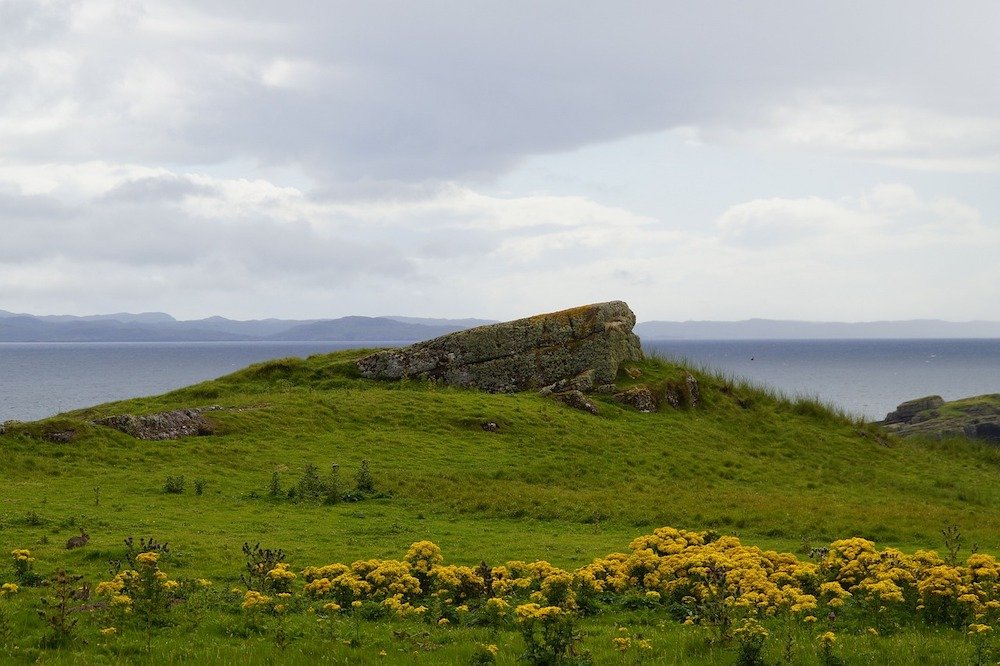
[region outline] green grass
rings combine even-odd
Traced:
[[[798,552],[855,534],[907,550],[942,547],[941,529],[958,524],[966,542],[992,554],[1000,551],[1000,449],[964,441],[900,441],[811,399],[793,401],[760,387],[694,369],[703,397],[699,407],[642,414],[596,394],[599,416],[573,410],[534,394],[493,395],[416,382],[383,383],[359,379],[352,362],[364,352],[358,350],[259,364],[228,376],[160,396],[107,404],[9,428],[0,438],[1,498],[0,557],[16,548],[30,548],[45,575],[61,567],[97,580],[107,579],[108,560],[122,558],[124,537],[151,537],[171,543],[170,574],[236,584],[243,565],[243,542],[284,549],[294,567],[371,558],[400,558],[412,542],[427,538],[441,546],[448,561],[463,564],[542,559],[572,569],[610,552],[623,551],[631,539],[662,525],[739,535],[745,543]],[[325,472],[335,462],[348,483],[363,459],[368,459],[382,498],[332,506],[277,501],[266,495],[272,472],[279,470],[286,489],[310,462]],[[219,427],[216,435],[161,442],[141,441],[89,422],[108,415],[218,406],[207,414]],[[189,650],[204,662],[215,649],[224,662],[269,663],[272,643],[260,638],[221,644],[201,630],[189,636],[174,626],[177,661]],[[655,387],[681,379],[686,369],[661,358],[638,363],[642,377],[619,376],[619,387],[643,382]],[[698,663],[699,654],[685,628],[659,628],[676,648],[666,663]],[[449,634],[451,642],[432,653],[466,664],[473,635]],[[870,663],[886,663],[900,649],[859,636],[855,652],[872,655]],[[94,640],[78,647],[80,664],[96,658],[131,660]],[[921,635],[906,644],[933,664],[936,637]],[[92,537],[87,547],[67,552],[63,545],[83,527]],[[308,639],[292,645],[306,664],[323,641]],[[188,480],[184,494],[164,493],[165,478],[181,474]],[[46,434],[73,430],[73,441],[56,443]],[[939,640],[967,649],[961,637],[950,634]],[[43,629],[25,620],[27,636],[39,637]],[[205,480],[205,494],[194,495],[193,480]],[[40,648],[20,643],[27,661]],[[350,663],[381,659],[370,650]],[[500,424],[499,433],[483,431],[485,420]],[[9,564],[0,564],[0,582],[9,580]],[[399,639],[387,640],[385,649],[400,650]],[[73,664],[75,657],[60,650],[58,659]],[[365,631],[385,634],[376,622]],[[517,643],[513,632],[498,640]]]

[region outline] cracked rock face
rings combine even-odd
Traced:
[[[498,393],[537,389],[593,370],[593,384],[612,383],[622,362],[643,358],[639,338],[632,331],[636,317],[624,302],[612,301],[465,330],[400,349],[380,351],[357,361],[361,376],[372,379],[425,379]]]

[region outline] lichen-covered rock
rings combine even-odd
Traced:
[[[143,415],[124,414],[97,420],[93,423],[115,429],[142,440],[167,440],[196,435],[208,435],[213,433],[215,429],[213,424],[203,416],[202,409],[187,409]]]
[[[647,385],[638,385],[621,392],[614,394],[613,398],[617,401],[633,407],[641,412],[647,413],[656,411],[658,405],[656,398],[652,390]]]
[[[545,387],[593,370],[592,385],[613,382],[622,363],[643,358],[639,338],[632,331],[636,317],[624,302],[612,301],[461,331],[401,349],[380,351],[359,360],[357,364],[361,375],[366,378],[396,380],[406,378],[434,380],[456,386],[475,388],[491,392],[512,392]]]
[[[699,385],[696,378],[688,372],[684,378],[685,384],[686,394],[688,402],[688,406],[693,407],[698,407],[701,399]]]
[[[593,370],[588,370],[572,378],[561,380],[540,389],[539,393],[543,395],[575,390],[575,391],[590,392],[594,387],[594,374]]]
[[[570,407],[584,411],[595,415],[599,412],[597,406],[585,395],[581,391],[575,390],[552,394],[552,398]]]
[[[674,408],[697,407],[700,403],[700,389],[696,378],[689,373],[686,373],[682,380],[675,380],[666,382],[663,388],[660,398],[660,402],[668,404]]]

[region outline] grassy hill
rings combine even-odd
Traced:
[[[804,554],[836,539],[858,536],[903,549],[942,548],[942,528],[957,525],[965,542],[992,554],[1000,551],[1000,450],[964,442],[903,442],[809,400],[790,401],[768,391],[694,369],[702,397],[699,406],[643,414],[597,394],[598,416],[569,408],[534,393],[492,395],[424,383],[367,381],[357,377],[354,364],[362,350],[258,364],[231,375],[157,397],[107,404],[34,423],[8,425],[0,440],[3,493],[0,552],[29,548],[42,574],[63,568],[96,581],[108,578],[108,563],[125,556],[124,538],[150,538],[170,544],[169,566],[175,575],[237,585],[245,563],[244,542],[282,550],[294,567],[371,558],[401,558],[411,543],[427,539],[441,547],[447,561],[463,565],[540,560],[571,570],[611,552],[623,552],[632,539],[662,526],[737,535],[744,543]],[[173,441],[142,441],[91,422],[99,417],[217,406],[205,414],[216,424],[216,434]],[[311,463],[325,476],[335,463],[345,486],[350,486],[365,459],[377,489],[374,497],[328,505],[286,497]],[[664,359],[632,363],[638,377],[621,372],[618,386],[676,381],[690,371]],[[30,636],[17,645],[26,659],[38,657],[36,645],[45,628],[15,614],[13,622]],[[84,530],[91,536],[86,547],[67,551],[66,540]],[[164,492],[168,479],[184,476],[183,493]],[[101,656],[111,661],[125,657],[110,648]],[[248,656],[234,647],[225,657],[238,660]],[[500,427],[494,432],[482,428],[489,421]]]

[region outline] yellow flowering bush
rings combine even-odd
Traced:
[[[442,597],[449,597],[458,603],[483,596],[485,589],[485,584],[482,576],[470,567],[438,564],[432,567],[429,573],[428,582],[428,592],[437,594]]]
[[[760,650],[767,634],[761,622],[772,617],[818,627],[831,612],[839,621],[881,637],[906,624],[946,625],[984,636],[1000,617],[1000,564],[992,555],[972,554],[965,563],[950,564],[931,550],[907,554],[858,537],[836,541],[814,562],[744,544],[736,537],[664,528],[631,541],[628,552],[608,554],[574,570],[564,570],[545,561],[510,561],[494,567],[448,564],[433,541],[416,541],[401,559],[371,559],[306,567],[297,573],[285,562],[272,563],[265,573],[266,586],[226,597],[249,613],[280,615],[297,612],[304,606],[329,618],[346,610],[356,617],[424,617],[426,622],[445,625],[515,626],[539,655],[567,649],[574,642],[573,623],[578,615],[596,611],[607,602],[628,609],[667,610],[689,623],[710,627],[723,640],[733,639],[749,655]],[[163,614],[189,592],[212,586],[206,578],[183,584],[159,569],[159,553],[147,552],[135,557],[135,567],[95,586],[105,606],[125,616]],[[619,647],[635,650],[639,636],[620,636]],[[15,561],[33,561],[29,550],[11,551]],[[831,633],[819,642],[828,653],[836,637]],[[0,594],[14,594],[13,582],[0,588]]]
[[[435,566],[440,565],[443,561],[442,551],[439,546],[430,541],[424,540],[412,544],[404,557],[404,561],[407,562],[416,574],[421,574],[428,575]]]
[[[284,562],[279,562],[265,574],[268,582],[268,589],[276,594],[290,591],[291,583],[297,578],[296,574],[289,569],[288,563]]]
[[[35,560],[29,549],[13,549],[11,555],[13,560],[14,576],[17,583],[26,586],[37,586],[43,583],[43,578],[34,571],[33,567]]]
[[[245,611],[260,611],[268,608],[272,602],[272,597],[266,595],[253,589],[246,591],[243,598],[242,607]]]
[[[515,613],[519,630],[527,647],[525,658],[531,663],[559,663],[570,652],[579,638],[574,629],[574,614],[556,606],[542,606],[536,603],[530,603],[517,606]]]
[[[180,600],[183,590],[180,581],[170,579],[158,566],[159,556],[158,552],[142,552],[135,556],[135,569],[129,569],[118,572],[112,580],[99,582],[95,589],[95,594],[105,599],[108,609],[120,616],[134,615],[148,627],[162,623],[174,602]]]

